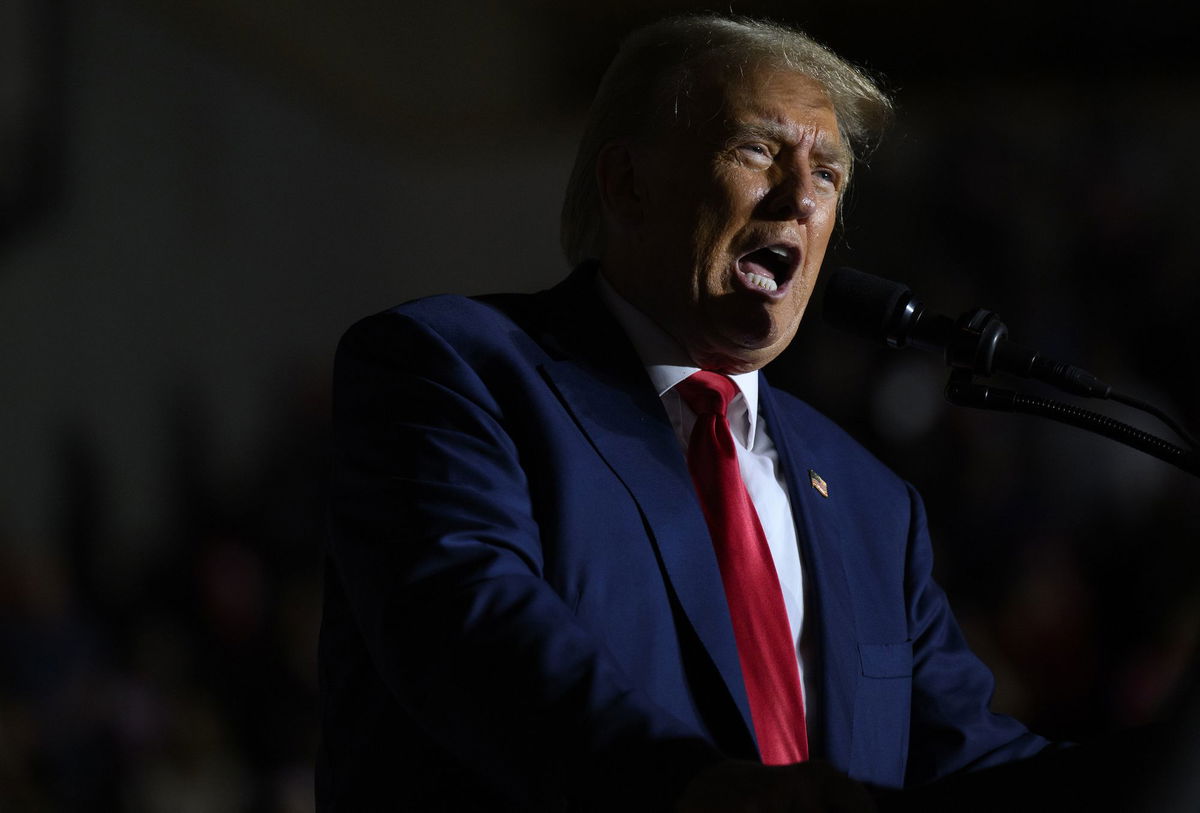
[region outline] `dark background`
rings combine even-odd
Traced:
[[[588,99],[621,34],[640,21],[702,5],[680,2],[437,2],[166,0],[7,0],[0,9],[0,810],[309,811],[317,730],[314,644],[319,622],[322,498],[328,462],[328,372],[337,337],[354,319],[416,295],[544,288],[567,271],[557,249],[557,209]],[[833,259],[907,282],[934,308],[954,315],[978,304],[998,311],[1017,340],[1079,364],[1190,423],[1198,408],[1191,318],[1198,302],[1200,75],[1194,33],[1168,3],[1066,5],[1017,1],[994,5],[935,2],[729,3],[734,11],[791,20],[878,75],[898,98],[898,122],[856,181]],[[998,674],[997,704],[1050,736],[1086,740],[1172,714],[1200,633],[1198,484],[1165,464],[1081,432],[1028,418],[952,409],[940,397],[946,374],[936,359],[835,334],[812,317],[769,375],[839,420],[921,490],[929,506],[941,577],[976,648]],[[1110,414],[1170,436],[1153,421],[1109,408]]]

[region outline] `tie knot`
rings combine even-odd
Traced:
[[[689,408],[697,415],[710,414],[725,416],[729,404],[736,392],[736,386],[731,379],[724,375],[703,370],[695,373],[688,378],[678,383],[675,388]]]

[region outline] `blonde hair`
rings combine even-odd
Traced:
[[[751,66],[767,65],[805,75],[822,85],[834,108],[843,142],[849,146],[852,158],[860,158],[870,150],[892,116],[892,101],[867,75],[797,29],[764,20],[713,15],[692,15],[668,18],[635,31],[626,38],[601,81],[590,110],[567,187],[561,217],[561,243],[568,260],[575,265],[587,259],[599,259],[603,249],[603,225],[600,198],[595,176],[597,158],[605,145],[617,139],[646,135],[663,126],[689,125],[687,103],[708,71],[715,69],[725,75],[745,73]]]

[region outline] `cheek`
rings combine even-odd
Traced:
[[[703,269],[712,270],[714,265],[718,264],[725,248],[728,215],[721,211],[707,207],[702,207],[691,224],[691,232],[689,238],[694,266],[703,273]]]
[[[808,250],[805,262],[806,269],[810,275],[815,275],[819,269],[822,262],[828,246],[828,239],[829,231],[822,231],[811,234],[808,244]]]
[[[837,225],[838,209],[836,199],[821,207],[819,216],[814,217],[811,223],[812,231],[812,239],[824,248]]]

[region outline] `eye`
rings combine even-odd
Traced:
[[[766,144],[759,142],[751,142],[740,145],[738,149],[744,155],[752,162],[757,165],[766,166],[773,162],[774,156],[770,147]]]
[[[819,167],[813,170],[813,175],[817,182],[822,185],[833,189],[837,189],[840,183],[840,174],[834,170],[822,167]]]

